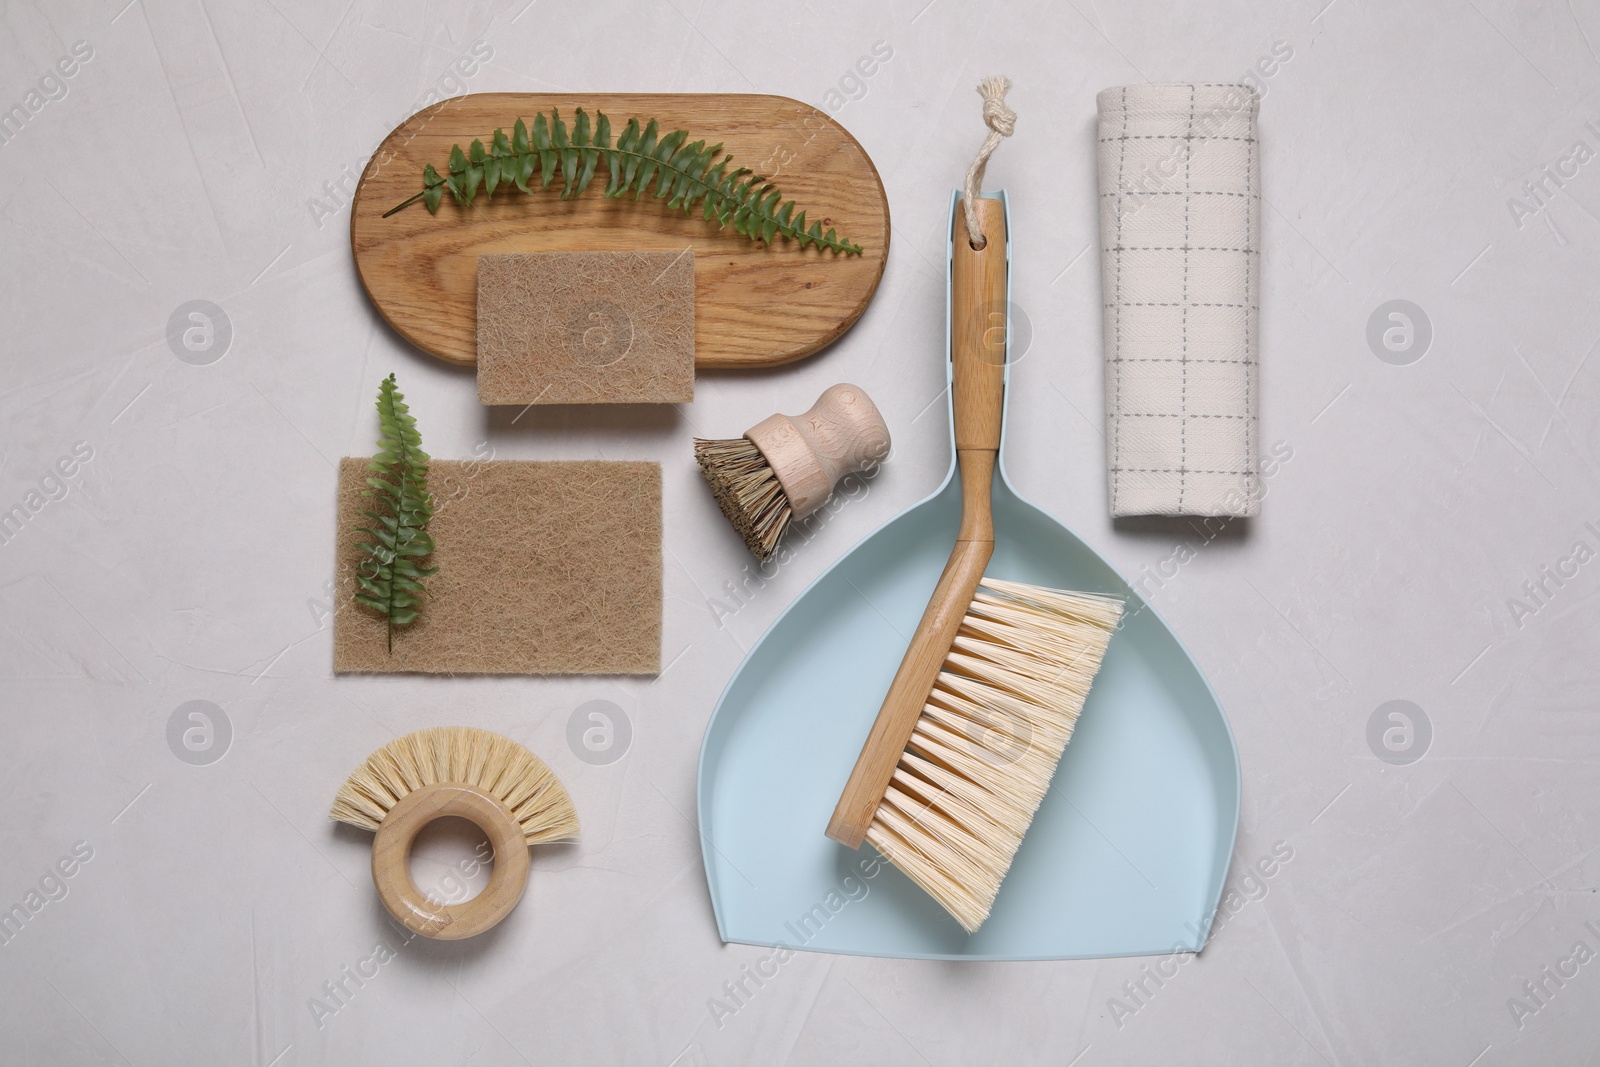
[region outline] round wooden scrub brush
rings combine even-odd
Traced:
[[[724,514],[745,541],[751,552],[764,562],[771,559],[788,525],[826,504],[837,481],[846,474],[863,469],[887,457],[891,437],[880,413],[866,393],[854,385],[838,384],[825,391],[810,410],[799,416],[772,415],[747,431],[741,439],[695,441],[696,458]]]
[[[405,735],[375,752],[341,785],[330,812],[332,819],[377,832],[372,855],[373,878],[382,902],[393,917],[414,932],[434,939],[462,939],[488,930],[508,915],[523,895],[530,867],[527,845],[577,837],[580,823],[568,792],[545,763],[522,746],[500,735],[468,727],[439,727]],[[408,873],[408,859],[415,838],[428,823],[448,816],[465,818],[484,832],[493,847],[493,869],[488,886],[477,896],[456,906],[430,901],[417,890]]]

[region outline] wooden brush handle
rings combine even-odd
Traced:
[[[828,500],[836,483],[846,473],[859,470],[887,456],[890,446],[888,429],[878,409],[862,389],[843,382],[826,390],[808,412],[798,416],[775,414],[750,429],[744,436],[757,446],[781,483],[795,519],[803,518]]]
[[[403,797],[381,822],[373,845],[372,872],[379,896],[389,913],[409,930],[430,938],[452,940],[470,937],[490,929],[508,915],[523,895],[531,865],[527,841],[510,810],[495,797],[464,784],[438,783],[419,788]],[[488,884],[478,896],[456,905],[431,902],[418,891],[409,875],[408,860],[415,839],[425,826],[448,815],[464,818],[486,833],[493,850],[493,870]]]
[[[1003,206],[999,200],[979,199],[976,205],[986,244],[982,250],[972,248],[962,226],[955,233],[951,283],[951,337],[955,439],[962,491],[962,517],[957,542],[904,657],[829,824],[827,836],[851,848],[859,847],[878,808],[978,587],[993,550],[994,535],[991,508],[992,479],[999,448],[1004,396],[1006,309],[1006,235]]]

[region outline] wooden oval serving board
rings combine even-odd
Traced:
[[[484,93],[444,101],[414,114],[389,135],[370,159],[355,193],[351,222],[352,249],[360,279],[380,313],[402,336],[432,355],[456,364],[476,364],[476,258],[485,253],[520,251],[694,249],[696,270],[696,367],[760,368],[798,360],[831,343],[856,321],[876,290],[886,262],[890,233],[887,196],[873,163],[849,132],[817,109],[785,97],[756,95]],[[663,132],[684,128],[692,141],[722,142],[735,163],[766,175],[812,219],[863,246],[863,255],[849,257],[776,237],[771,248],[705,220],[699,208],[687,216],[648,194],[641,200],[604,198],[605,164],[584,194],[564,202],[552,188],[531,194],[500,190],[461,209],[447,194],[435,216],[420,201],[384,220],[382,213],[420,190],[424,163],[445,171],[452,145],[491,140],[493,131],[557,107],[568,126],[580,105],[592,116],[603,110],[617,131],[632,117],[657,119]]]

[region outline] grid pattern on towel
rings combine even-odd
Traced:
[[[1259,302],[1260,190],[1256,92],[1243,84],[1128,85],[1099,93],[1098,151],[1106,365],[1108,492],[1112,516],[1153,515],[1250,516],[1259,511],[1257,338]]]

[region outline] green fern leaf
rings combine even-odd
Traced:
[[[649,197],[664,201],[666,209],[690,215],[699,205],[705,220],[769,246],[779,236],[796,242],[802,249],[813,246],[846,255],[861,255],[862,246],[813,220],[808,228],[806,212],[784,196],[773,182],[744,167],[734,167],[722,144],[707,147],[703,140],[690,143],[688,131],[676,130],[663,134],[654,118],[641,127],[638,117],[630,118],[612,142],[612,122],[598,110],[592,121],[585,109],[577,108],[570,128],[557,111],[536,113],[531,125],[518,118],[509,137],[502,128],[494,131],[487,150],[482,140],[474,140],[467,150],[453,145],[443,176],[430,164],[423,169],[423,190],[385,212],[385,218],[419,200],[435,214],[447,190],[461,207],[470,206],[481,191],[488,198],[504,188],[531,194],[531,180],[537,172],[540,189],[548,189],[559,173],[561,181],[560,199],[573,199],[589,188],[603,159],[607,171],[602,196],[618,199],[631,192],[635,201]]]
[[[361,511],[374,524],[352,528],[373,540],[357,542],[356,546],[366,556],[355,572],[360,591],[353,598],[359,604],[377,611],[386,621],[389,652],[395,627],[407,625],[418,617],[419,596],[425,592],[421,581],[439,570],[437,567],[420,567],[416,561],[434,552],[434,539],[423,529],[433,513],[433,500],[427,488],[429,456],[421,448],[420,432],[391,374],[381,383],[376,405],[380,422],[379,451],[370,460],[366,468],[378,476],[364,479],[369,488],[361,492],[383,509]],[[481,142],[473,142],[472,159],[490,158],[483,170],[485,180],[499,169],[505,154],[499,153],[505,135],[495,131],[495,151],[503,158],[498,160],[485,156]],[[458,148],[452,152],[453,176],[457,156],[461,156],[462,172],[469,171],[469,161]],[[436,193],[449,185],[444,179],[427,187]],[[469,178],[463,189],[475,188],[477,182]],[[464,194],[449,186],[460,200]]]

